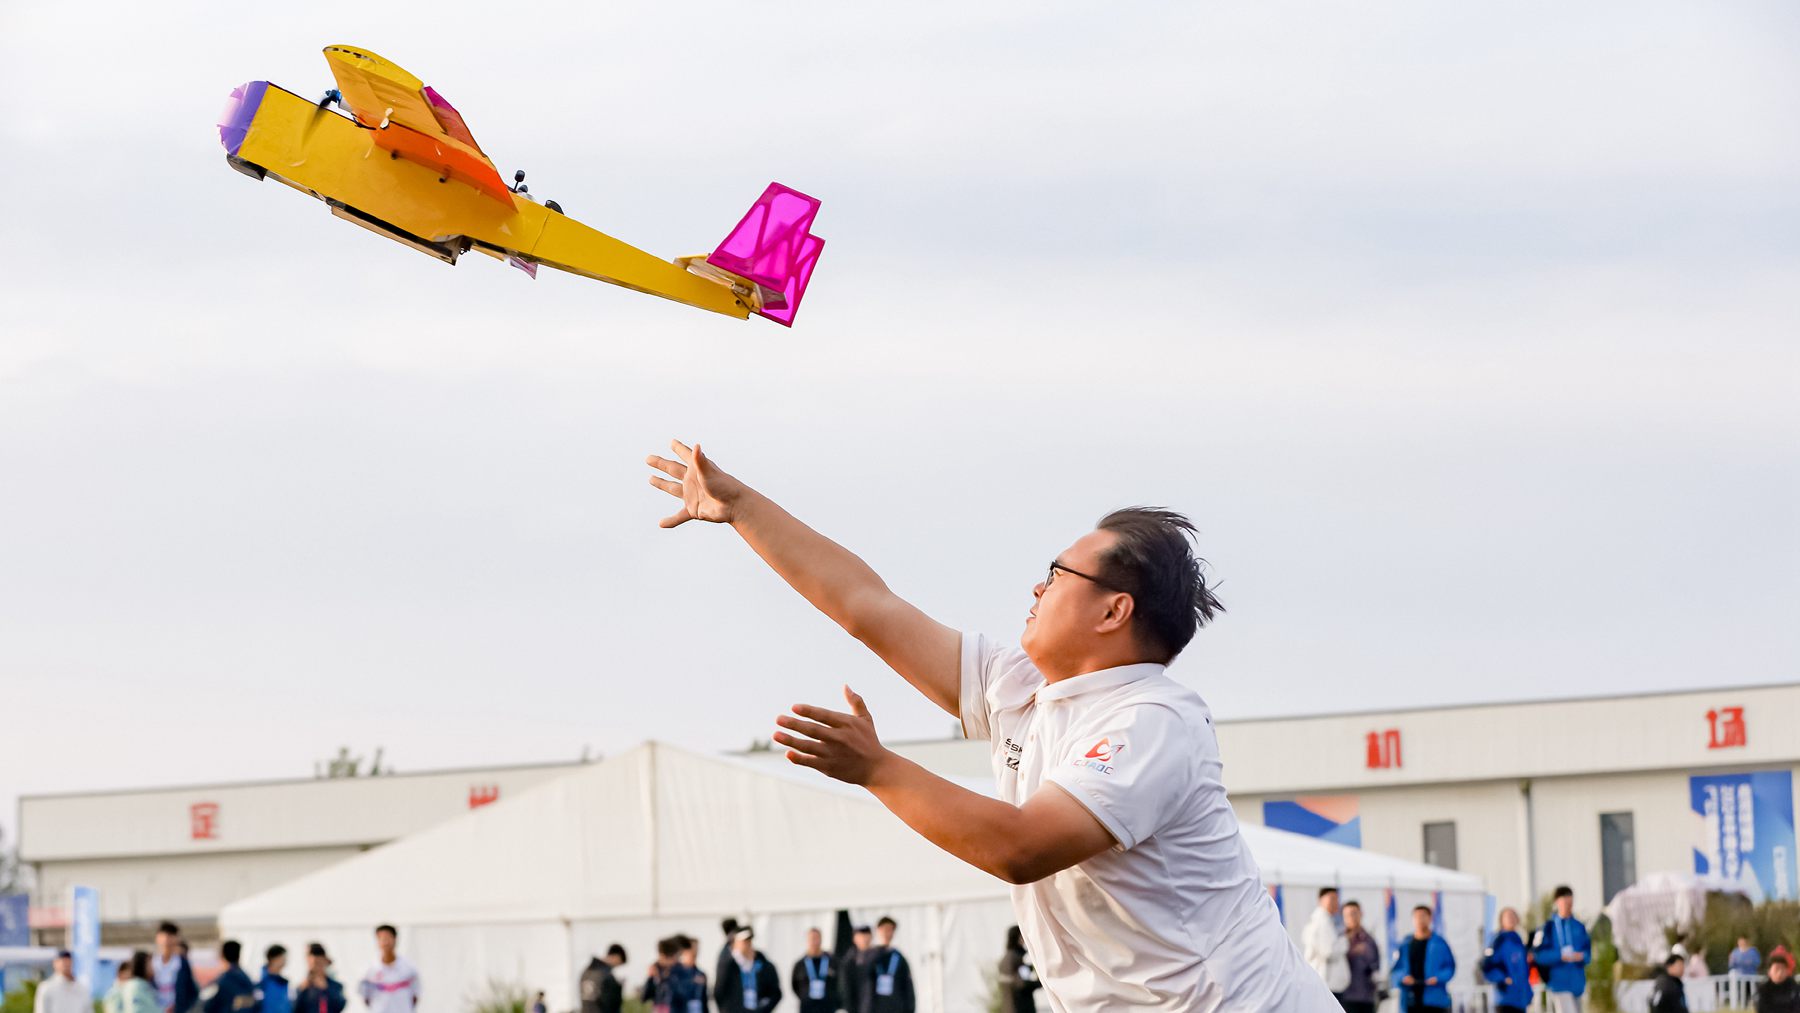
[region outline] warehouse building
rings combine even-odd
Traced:
[[[1579,910],[1591,913],[1640,875],[1658,871],[1705,872],[1741,881],[1755,895],[1795,899],[1794,778],[1800,767],[1800,683],[1674,693],[1218,722],[1227,786],[1241,821],[1299,832],[1397,857],[1479,874],[1501,904],[1523,907],[1565,882],[1576,891]],[[898,746],[916,761],[948,775],[988,775],[986,743],[947,740]]]
[[[306,779],[135,790],[27,796],[19,800],[19,858],[36,872],[30,926],[59,939],[73,885],[98,888],[105,943],[136,943],[149,938],[158,920],[173,919],[192,940],[212,940],[219,910],[228,903],[438,823],[579,767],[566,763],[355,777]]]
[[[1800,767],[1800,683],[1663,694],[1219,722],[1226,782],[1241,820],[1478,875],[1502,905],[1526,906],[1561,882],[1574,886],[1580,911],[1590,914],[1639,875],[1658,871],[1707,872],[1737,880],[1761,896],[1795,898],[1794,778]],[[142,939],[162,917],[181,921],[195,939],[207,940],[224,905],[560,775],[579,765],[561,764],[396,775],[24,797],[20,804],[20,858],[37,869],[33,925],[55,931],[73,884],[99,888],[107,943]],[[897,750],[948,777],[990,777],[986,743],[946,739],[894,744]],[[750,754],[762,762],[785,763],[778,753]]]

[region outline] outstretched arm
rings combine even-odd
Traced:
[[[651,484],[683,501],[681,510],[660,522],[666,529],[694,520],[729,524],[771,568],[814,606],[864,644],[929,699],[953,715],[960,715],[960,633],[934,620],[892,592],[885,583],[862,559],[793,517],[776,503],[719,469],[699,448],[672,441],[675,460],[652,455],[646,463],[669,477],[650,476]]]
[[[1007,882],[1028,884],[1070,867],[1114,845],[1112,834],[1080,803],[1054,783],[1045,785],[1020,807],[967,790],[886,749],[880,743],[863,698],[844,687],[851,714],[805,705],[794,706],[792,715],[781,715],[773,740],[787,747],[789,761],[819,770],[836,779],[864,786],[908,826],[947,852]]]

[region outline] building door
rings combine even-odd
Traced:
[[[1635,863],[1634,815],[1630,812],[1602,813],[1600,818],[1604,903],[1609,903],[1618,892],[1634,883],[1636,878]]]
[[[1428,822],[1423,825],[1423,860],[1427,864],[1449,869],[1457,869],[1457,855],[1456,826],[1454,822]]]

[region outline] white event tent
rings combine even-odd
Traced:
[[[840,909],[861,923],[889,913],[900,923],[896,943],[912,963],[922,1011],[934,1013],[985,1009],[1012,911],[1007,885],[952,858],[909,830],[869,796],[804,769],[697,754],[658,743],[648,743],[452,820],[229,905],[220,915],[221,932],[255,954],[276,941],[296,952],[312,941],[324,942],[349,993],[373,959],[372,926],[385,922],[399,927],[401,952],[419,966],[426,1010],[461,1011],[497,983],[546,992],[551,1011],[574,1009],[576,979],[590,957],[617,941],[630,950],[629,982],[639,984],[659,938],[681,931],[702,939],[702,967],[709,970],[721,944],[720,918],[731,914],[754,925],[759,947],[781,969],[784,988],[808,927],[821,927],[829,948]],[[1478,878],[1255,826],[1243,829],[1270,886],[1281,884],[1296,938],[1319,886],[1334,883],[1363,898],[1372,931],[1384,941],[1381,892],[1393,888],[1402,912],[1439,891],[1460,966],[1478,955],[1484,892]]]

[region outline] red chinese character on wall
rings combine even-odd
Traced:
[[[1708,711],[1706,715],[1709,725],[1708,749],[1737,748],[1746,747],[1746,730],[1742,707],[1727,707]]]
[[[218,819],[220,808],[216,802],[201,802],[190,805],[190,831],[192,840],[216,840],[218,833]]]
[[[500,796],[500,788],[496,785],[470,786],[468,797],[468,807],[472,809],[487,805],[497,801]]]
[[[1378,731],[1369,731],[1366,736],[1366,764],[1369,769],[1381,769],[1400,768],[1402,764],[1400,733],[1397,728]]]

